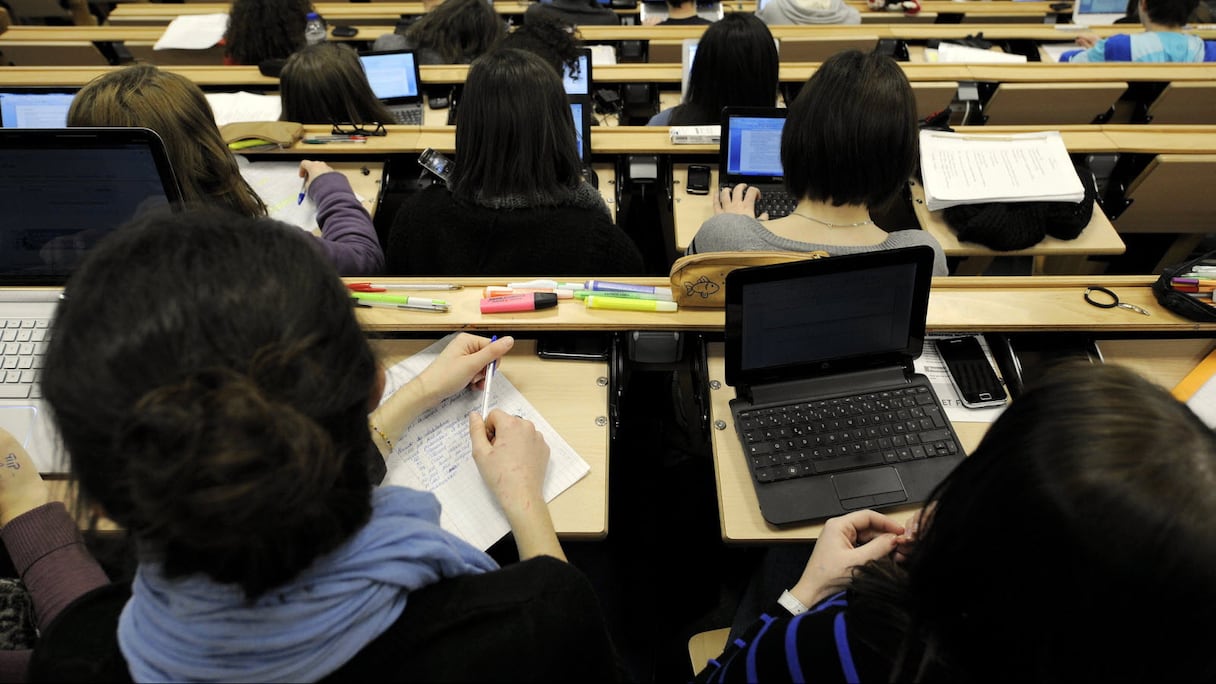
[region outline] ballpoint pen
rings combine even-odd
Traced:
[[[412,291],[451,291],[463,289],[463,285],[447,283],[385,283],[363,282],[346,283],[349,290],[360,292]]]
[[[483,388],[483,397],[481,414],[484,421],[488,413],[489,407],[491,386],[494,373],[496,369],[497,360],[493,360],[487,367]],[[491,344],[497,340],[497,335],[492,335],[491,340]]]
[[[306,190],[308,179],[307,175],[305,175],[302,181],[299,194],[298,196],[297,205],[301,205],[306,195]]]
[[[425,303],[421,302],[407,303],[402,303],[373,300],[368,300],[352,297],[351,301],[355,306],[409,310],[437,312],[446,312],[450,309],[446,303]]]

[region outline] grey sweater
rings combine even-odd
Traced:
[[[848,5],[842,0],[770,0],[762,10],[755,13],[766,25],[838,24],[860,24],[860,15],[858,10]]]

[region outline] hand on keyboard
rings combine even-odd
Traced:
[[[765,220],[769,218],[767,213],[756,215],[755,210],[756,204],[760,197],[760,192],[758,188],[741,183],[732,187],[724,186],[714,196],[714,214],[734,213]]]

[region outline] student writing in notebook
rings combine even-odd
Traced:
[[[291,56],[283,67],[280,77],[281,120],[310,124],[350,123],[354,124],[389,123],[395,121],[394,117],[374,94],[356,52],[347,45],[325,42],[303,48]]]
[[[936,489],[923,513],[907,526],[870,510],[828,520],[805,567],[786,578],[788,591],[700,674],[698,681],[758,681],[1209,682],[1216,679],[1216,661],[1209,647],[1216,635],[1216,584],[1211,580],[1216,557],[1216,435],[1166,391],[1122,367],[1083,365],[1056,369],[1016,401],[991,426],[978,448]]]
[[[439,505],[432,494],[394,486],[374,487],[372,468],[415,416],[484,377],[486,366],[509,351],[513,340],[460,335],[421,375],[377,408],[386,379],[353,313],[347,289],[299,230],[274,221],[208,210],[155,216],[124,227],[96,248],[70,280],[56,317],[42,383],[83,497],[134,535],[139,563],[132,585],[98,588],[59,615],[61,628],[44,631],[30,673],[41,680],[230,681],[560,681],[610,681],[617,672],[598,604],[587,580],[565,562],[542,491],[549,449],[531,423],[499,411],[470,415],[469,430],[478,469],[512,526],[521,562],[506,568],[438,525]],[[34,495],[12,500],[0,478],[0,516],[4,540],[30,583],[36,606],[99,586],[88,555],[55,552],[76,538],[76,524],[59,503],[41,505],[31,464],[15,455]],[[80,567],[87,571],[69,590],[57,585]]]
[[[1216,61],[1216,44],[1184,32],[1184,27],[1200,0],[1137,0],[1139,21],[1144,25],[1144,32],[1132,34],[1117,34],[1104,39],[1089,33],[1079,35],[1075,41],[1085,49],[1066,52],[1061,55],[1060,62],[1195,62]]]
[[[111,126],[146,127],[157,133],[163,141],[186,203],[223,206],[246,216],[266,216],[266,206],[240,174],[237,159],[220,136],[212,111],[200,88],[184,76],[148,65],[135,65],[104,74],[90,82],[76,94],[68,113],[67,126]],[[314,244],[328,257],[342,275],[380,274],[384,268],[383,254],[370,217],[350,187],[349,181],[322,161],[301,161],[301,174],[307,177],[306,191],[316,204],[321,236]]]
[[[741,184],[714,194],[715,215],[703,224],[686,250],[690,253],[745,250],[826,251],[829,255],[850,254],[927,244],[935,250],[934,275],[947,275],[945,254],[932,236],[916,227],[879,227],[870,216],[898,196],[918,163],[918,130],[914,96],[903,72],[894,60],[882,55],[848,51],[832,56],[814,73],[790,107],[781,138],[781,160],[787,190],[801,201],[790,215],[770,221],[754,217],[758,189]]]

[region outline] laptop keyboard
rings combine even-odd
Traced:
[[[798,203],[798,199],[790,195],[778,186],[760,188],[761,193],[755,204],[755,216],[758,217],[767,212],[769,219],[783,218],[793,212]],[[729,185],[724,185],[720,189],[734,187]]]
[[[738,424],[745,451],[758,482],[770,482],[870,466],[959,454],[959,448],[934,397],[926,386],[906,388],[740,412]]]
[[[407,109],[394,109],[390,111],[394,116],[396,123],[406,125],[421,125],[423,121],[423,112],[421,108],[411,108]]]
[[[42,367],[43,354],[49,328],[50,319],[34,319],[1,319],[0,346],[0,398],[9,399],[40,398],[41,392],[38,383],[38,373]]]

